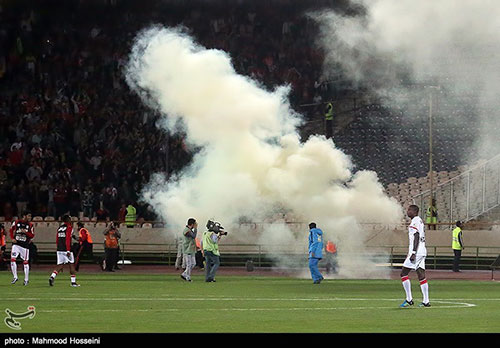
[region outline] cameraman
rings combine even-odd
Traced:
[[[227,232],[225,232],[223,227],[219,224],[209,220],[207,224],[207,230],[203,234],[202,238],[201,245],[206,262],[206,269],[205,282],[215,282],[215,275],[218,268],[220,264],[220,254],[219,250],[218,243],[222,235],[227,235]]]

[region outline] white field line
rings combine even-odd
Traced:
[[[57,301],[130,301],[398,301],[402,299],[398,298],[341,298],[337,297],[327,298],[262,298],[240,297],[224,297],[208,296],[203,298],[199,297],[194,298],[184,297],[111,297],[113,298],[102,297],[94,298],[96,297],[15,297],[1,296],[2,300],[8,300],[13,301],[17,300],[21,301],[32,300]],[[442,299],[430,299],[436,302],[451,301],[500,301],[500,298],[464,298]]]
[[[340,302],[345,301],[387,301],[396,302],[401,300],[399,299],[350,298],[249,298],[227,297],[197,298],[160,297],[158,298],[90,298],[45,298],[23,297],[2,298],[9,301],[36,301],[41,300],[58,302],[59,301],[70,301],[74,302],[83,301],[125,301],[129,302],[134,301],[184,301],[237,301],[241,302],[248,301],[277,302],[275,301],[288,302],[315,302],[336,301]],[[324,307],[308,308],[300,307],[278,308],[194,308],[189,310],[216,311],[252,311],[256,312],[261,311],[321,311],[344,310],[363,310],[386,309],[392,309],[397,308],[397,305],[385,306],[333,307]],[[79,309],[79,311],[86,312],[171,312],[184,311],[185,309],[166,308],[158,309],[135,309],[126,308],[122,309]],[[437,300],[431,300],[431,304],[439,304],[441,305],[429,307],[433,309],[456,308],[466,308],[475,307],[476,304],[464,302],[455,302],[460,299],[446,300],[439,299]],[[74,310],[56,309],[39,309],[38,312],[51,313],[56,313],[71,312]],[[474,301],[479,300],[500,300],[500,299],[470,299]]]

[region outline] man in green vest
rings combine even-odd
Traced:
[[[462,251],[464,247],[462,236],[462,230],[463,224],[460,220],[456,222],[456,227],[452,232],[452,248],[454,253],[453,272],[460,272],[459,268],[459,264],[461,256]]]
[[[326,106],[324,117],[325,117],[325,134],[327,138],[331,138],[333,134],[333,105],[330,101]]]
[[[220,255],[218,243],[222,235],[227,235],[227,232],[225,232],[223,227],[218,223],[209,220],[206,225],[207,229],[203,234],[201,244],[201,248],[206,261],[205,269],[206,267],[205,282],[215,282],[215,275],[218,268],[220,264]]]
[[[136,208],[130,203],[129,203],[126,209],[125,223],[126,223],[127,228],[132,228],[135,226],[136,218]]]
[[[438,215],[436,205],[436,201],[433,197],[432,202],[432,203],[428,208],[426,212],[426,224],[428,225],[429,229],[435,230],[436,228],[437,219]]]

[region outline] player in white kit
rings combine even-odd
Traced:
[[[412,219],[408,229],[409,239],[409,250],[408,255],[403,264],[401,275],[402,284],[406,294],[406,299],[399,307],[408,307],[414,305],[413,301],[409,276],[410,270],[416,270],[423,296],[423,300],[420,306],[423,307],[430,307],[428,292],[428,285],[425,274],[425,260],[427,253],[425,243],[425,234],[424,223],[418,214],[419,212],[419,207],[415,205],[410,205],[407,211],[407,215]]]

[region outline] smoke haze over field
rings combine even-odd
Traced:
[[[321,37],[318,42],[324,49],[326,56],[324,74],[331,77],[341,70],[344,76],[358,85],[369,87],[374,94],[386,97],[387,106],[392,107],[400,105],[399,95],[410,95],[409,103],[422,103],[422,95],[414,89],[409,89],[407,84],[419,84],[438,85],[455,96],[441,95],[442,105],[456,105],[456,95],[467,95],[477,115],[465,114],[458,117],[470,118],[477,116],[479,124],[476,145],[469,153],[464,153],[464,162],[475,162],[480,157],[489,158],[500,153],[498,138],[500,77],[500,2],[493,0],[476,1],[468,0],[413,1],[409,0],[357,0],[351,1],[358,14],[346,16],[331,11],[317,12],[309,15],[320,23]],[[409,118],[416,116],[408,113]]]
[[[157,26],[142,31],[136,38],[127,67],[126,76],[129,86],[141,96],[144,102],[164,115],[160,126],[170,132],[176,132],[181,123],[189,143],[203,149],[195,154],[192,164],[177,176],[168,179],[157,173],[143,193],[143,198],[152,205],[158,214],[172,225],[173,230],[180,230],[189,217],[196,217],[202,230],[208,218],[214,218],[229,230],[243,218],[250,221],[276,221],[275,225],[268,225],[258,232],[250,230],[230,233],[231,241],[238,241],[286,244],[289,249],[305,250],[308,230],[292,231],[282,220],[283,214],[296,221],[306,222],[315,221],[346,254],[363,251],[364,232],[358,225],[364,222],[396,223],[401,221],[402,209],[396,201],[386,196],[375,172],[365,171],[354,172],[350,158],[337,148],[332,141],[320,136],[313,136],[302,142],[296,130],[302,119],[290,107],[287,100],[288,86],[277,86],[275,91],[269,92],[260,87],[259,83],[236,73],[231,65],[231,59],[225,52],[201,47],[179,28],[166,28]],[[351,276],[360,268],[356,260],[346,257],[339,260],[344,275]]]

